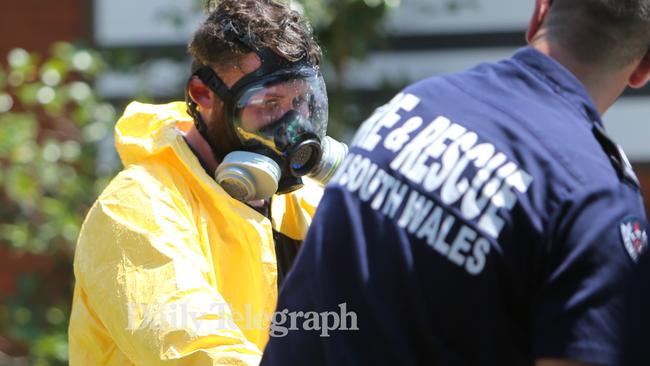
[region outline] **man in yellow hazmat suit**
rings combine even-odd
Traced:
[[[327,98],[319,67],[321,52],[307,23],[285,5],[271,0],[221,0],[198,30],[187,48],[194,59],[193,70],[186,89],[186,102],[163,105],[130,104],[116,126],[116,146],[125,167],[111,182],[88,213],[79,238],[74,265],[76,284],[69,330],[70,365],[257,365],[269,336],[269,327],[276,303],[278,284],[286,273],[310,223],[324,183],[331,177],[348,148],[326,136]]]

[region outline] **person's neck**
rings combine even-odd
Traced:
[[[586,64],[576,59],[560,45],[554,42],[549,41],[548,37],[543,34],[538,36],[531,42],[531,46],[535,48],[542,53],[554,59],[560,63],[572,73],[584,86],[595,105],[601,116],[610,108],[623,92],[626,87],[629,76],[634,69],[626,67],[615,70],[603,71],[602,67]]]
[[[215,157],[210,146],[207,141],[203,138],[194,125],[185,135],[186,140],[193,150],[198,156],[207,166],[210,172],[214,172],[218,168],[219,163]]]
[[[206,165],[210,172],[214,173],[219,165],[219,163],[215,157],[208,143],[201,135],[194,125],[184,136],[185,139],[190,146],[194,153],[199,155],[199,159]],[[259,200],[246,202],[252,207],[257,210],[264,209],[266,204],[266,200],[263,199]],[[212,176],[214,174],[208,174]]]

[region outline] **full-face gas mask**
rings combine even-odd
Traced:
[[[215,180],[233,197],[244,202],[266,198],[276,193],[289,193],[303,186],[302,177],[309,176],[322,184],[327,183],[347,153],[347,146],[327,136],[328,103],[325,85],[318,68],[304,60],[290,62],[280,57],[269,49],[256,50],[248,35],[243,36],[238,33],[230,20],[224,22],[224,34],[230,41],[239,43],[258,55],[261,62],[260,68],[244,77],[230,89],[209,66],[197,65],[194,74],[224,101],[224,114],[228,136],[236,150],[226,155],[215,172]],[[201,134],[207,137],[207,129],[191,98],[187,97],[188,110],[194,118]]]

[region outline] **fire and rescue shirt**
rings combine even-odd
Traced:
[[[621,365],[630,366],[645,366],[650,365],[650,349],[647,344],[650,336],[650,253],[646,253],[640,261],[632,279],[628,282],[625,312],[624,333],[622,340],[623,348]]]
[[[558,358],[608,365],[618,364],[623,289],[638,258],[647,245],[647,225],[638,182],[623,152],[607,137],[599,114],[581,82],[559,63],[529,46],[500,62],[482,64],[466,72],[427,79],[406,88],[362,125],[353,141],[349,155],[327,189],[295,267],[281,292],[274,329],[289,328],[270,340],[262,365],[532,365],[536,359]],[[319,314],[318,323],[306,315]]]

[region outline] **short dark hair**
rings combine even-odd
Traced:
[[[582,62],[609,67],[619,67],[627,65],[645,55],[650,47],[650,0],[554,0],[545,24],[549,37],[558,42],[577,57]]]
[[[314,39],[312,28],[306,20],[297,12],[291,9],[287,4],[272,0],[220,0],[207,2],[209,16],[194,34],[192,39],[188,46],[188,51],[197,63],[201,65],[209,65],[218,69],[238,61],[242,55],[251,51],[239,43],[227,40],[224,35],[224,19],[230,20],[238,32],[249,35],[254,47],[261,49],[267,47],[283,58],[289,61],[296,61],[305,59],[314,66],[319,66],[322,54],[320,48]]]

